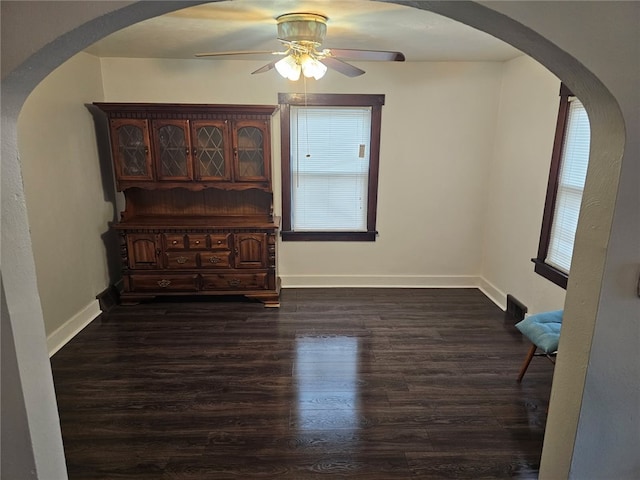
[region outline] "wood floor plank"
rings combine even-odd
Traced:
[[[136,306],[118,306],[89,325],[51,359],[70,480],[115,479],[306,479],[327,478],[381,480],[406,479],[537,478],[554,365],[544,359],[534,360],[522,383],[515,382],[519,367],[529,347],[514,326],[504,322],[504,313],[477,289],[283,289],[280,309],[265,309],[262,304],[242,298],[161,300]]]

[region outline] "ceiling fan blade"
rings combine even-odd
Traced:
[[[202,53],[198,53],[193,56],[198,57],[212,57],[221,56],[244,55],[267,55],[265,54],[274,55],[283,55],[287,52],[267,51],[228,51],[226,52],[218,52]]]
[[[329,48],[328,50],[330,56],[351,60],[372,61],[404,61],[405,57],[403,53],[399,52],[367,50],[349,49],[337,49]]]
[[[325,57],[320,59],[321,63],[325,64],[326,66],[335,70],[349,77],[355,77],[361,75],[365,73],[365,71],[360,69],[341,60],[337,58],[333,57]]]
[[[277,59],[252,72],[252,74],[257,74],[266,72],[274,68],[276,63],[281,59]]]

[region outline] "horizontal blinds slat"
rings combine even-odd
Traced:
[[[371,108],[365,107],[291,107],[292,193],[292,230],[297,231],[366,231],[366,216],[369,161],[370,125]]]
[[[300,176],[300,186],[293,189],[295,230],[343,230],[366,231],[366,216],[362,213],[366,207],[368,176]]]
[[[590,131],[588,118],[585,109],[578,99],[574,99],[570,104],[569,109],[567,127],[565,133],[561,172],[560,173],[560,183],[564,185],[572,185],[576,187],[583,188],[587,171],[589,150],[590,146]]]
[[[574,98],[570,103],[562,153],[554,215],[546,262],[564,272],[569,274],[580,208],[588,164],[590,141],[590,128],[587,114],[581,102]]]

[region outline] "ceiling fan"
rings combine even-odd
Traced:
[[[238,51],[203,53],[196,54],[195,57],[208,57],[255,54],[271,54],[282,58],[276,59],[251,73],[254,74],[266,72],[274,68],[284,77],[294,81],[298,80],[301,73],[306,77],[312,77],[319,80],[326,73],[327,68],[331,68],[349,77],[354,77],[364,74],[365,71],[346,62],[343,60],[384,61],[405,61],[405,56],[399,52],[350,49],[340,49],[328,48],[320,49],[325,38],[328,18],[322,15],[313,13],[289,13],[277,17],[278,40],[286,47],[286,51]]]

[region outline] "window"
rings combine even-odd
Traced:
[[[590,127],[588,118],[584,105],[562,84],[560,92],[560,104],[546,199],[538,253],[534,260],[536,272],[560,286],[566,288],[572,256],[576,230],[588,164],[590,140]]]
[[[317,94],[280,94],[279,96],[281,124],[283,217],[282,228],[282,240],[375,241],[381,111],[385,95]]]

